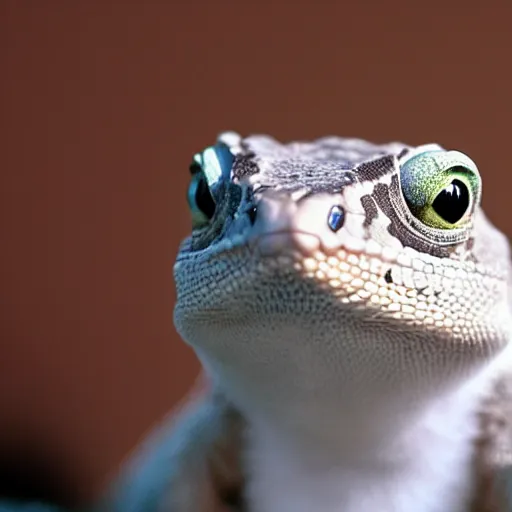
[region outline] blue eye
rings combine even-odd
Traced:
[[[215,144],[217,145],[206,148],[203,152],[196,154],[190,167],[192,178],[187,194],[189,206],[191,210],[194,227],[201,227],[207,225],[214,216],[216,209],[216,193],[221,182],[229,178],[234,159],[233,155],[227,147],[223,144]]]

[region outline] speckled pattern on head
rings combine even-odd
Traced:
[[[209,192],[215,212],[207,219],[197,210],[193,235],[183,242],[175,266],[177,293],[175,324],[181,335],[194,349],[215,384],[254,427],[254,446],[270,448],[270,438],[298,449],[310,463],[341,460],[358,464],[377,451],[385,439],[408,439],[407,428],[431,413],[441,396],[449,401],[488,369],[508,345],[512,330],[509,285],[511,281],[508,240],[487,220],[480,207],[481,183],[476,165],[461,152],[447,151],[435,144],[413,147],[398,143],[376,145],[359,139],[323,138],[313,142],[282,144],[265,135],[242,138],[233,132],[220,135],[215,150],[233,155],[232,164],[208,175]],[[259,493],[264,478],[248,490],[255,501],[254,511],[295,510],[290,502],[266,502]],[[456,511],[466,509],[447,491]],[[352,511],[353,503],[345,496],[346,510]],[[460,209],[460,220],[450,222]],[[379,464],[390,462],[383,454]],[[205,172],[196,166],[192,173]],[[446,468],[458,468],[451,461]],[[396,501],[398,511],[406,510]],[[427,506],[423,510],[442,510]]]

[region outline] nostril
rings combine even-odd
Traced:
[[[247,212],[247,214],[251,223],[251,225],[254,225],[256,220],[257,212],[257,207],[255,206],[253,207],[251,207]]]
[[[343,207],[337,205],[332,207],[329,213],[328,220],[328,224],[331,230],[334,232],[340,231],[338,230],[342,228],[345,218],[345,211]]]

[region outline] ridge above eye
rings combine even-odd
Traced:
[[[400,176],[401,187],[406,204],[413,215],[424,224],[431,228],[448,230],[463,227],[470,221],[475,207],[480,202],[481,192],[481,180],[477,167],[471,159],[462,153],[455,151],[443,151],[439,150],[422,153],[413,157],[401,165]]]

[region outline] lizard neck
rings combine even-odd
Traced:
[[[327,512],[375,510],[402,512],[413,510],[420,512],[465,512],[474,487],[473,474],[474,441],[479,433],[478,412],[506,352],[487,351],[483,345],[475,344],[465,350],[458,350],[451,339],[439,339],[426,330],[393,330],[384,325],[379,328],[371,321],[354,321],[354,316],[333,305],[326,316],[282,314],[278,311],[263,315],[244,315],[235,321],[232,310],[229,323],[220,321],[215,330],[197,322],[187,338],[204,340],[196,351],[214,384],[242,414],[249,426],[247,459],[249,504],[255,503],[253,512]],[[371,498],[364,508],[358,506]]]
[[[463,354],[458,358],[445,359],[440,348],[428,335],[409,337],[405,334],[386,331],[365,333],[365,325],[360,325],[357,333],[348,332],[350,324],[345,329],[346,336],[340,339],[336,329],[340,322],[337,317],[332,327],[313,324],[314,319],[300,318],[293,324],[288,321],[277,330],[273,339],[265,339],[259,324],[252,329],[249,321],[244,327],[248,332],[247,338],[234,343],[226,343],[222,334],[211,336],[209,344],[197,349],[197,353],[215,384],[250,421],[271,429],[302,446],[312,446],[316,453],[324,446],[329,453],[338,450],[345,460],[350,457],[350,449],[355,446],[357,455],[373,454],[401,432],[410,431],[411,425],[422,425],[430,413],[459,399],[469,405],[477,401],[477,396],[486,386],[472,387],[472,383],[485,381],[500,356],[491,361],[483,354]],[[320,337],[325,331],[336,335]],[[272,319],[268,323],[278,323]]]
[[[303,429],[283,428],[281,422],[253,417],[248,435],[247,467],[250,475],[249,502],[254,504],[254,512],[303,512],[314,510],[321,512],[358,512],[365,510],[436,512],[468,510],[474,485],[473,463],[474,453],[474,442],[479,432],[478,412],[485,394],[493,379],[488,371],[481,373],[463,386],[429,403],[429,406],[409,417],[408,428],[402,428],[399,422],[387,422],[377,417],[367,420],[379,425],[379,429],[369,429],[361,423],[359,429],[349,431],[348,423],[342,422],[332,425],[331,431],[337,433],[337,441],[328,441],[320,435],[306,434]],[[282,489],[294,489],[284,494]],[[322,424],[322,418],[316,418]]]
[[[474,464],[476,439],[480,433],[479,412],[495,381],[510,360],[510,347],[495,359],[473,366],[472,372],[453,380],[446,379],[430,390],[413,385],[394,389],[394,394],[384,390],[379,401],[373,385],[357,391],[353,382],[337,381],[334,373],[315,371],[315,375],[326,379],[324,384],[307,373],[312,364],[293,364],[288,353],[283,358],[283,366],[274,352],[271,365],[266,368],[273,374],[251,370],[252,366],[223,364],[221,359],[204,359],[205,366],[209,367],[216,383],[243,414],[249,425],[247,442],[248,502],[255,505],[251,512],[303,512],[314,510],[321,512],[359,512],[363,510],[391,510],[398,512],[413,510],[421,512],[467,511],[475,486]],[[285,370],[293,366],[295,373],[293,379]],[[283,488],[295,491],[283,493]],[[243,367],[243,372],[232,371]]]

